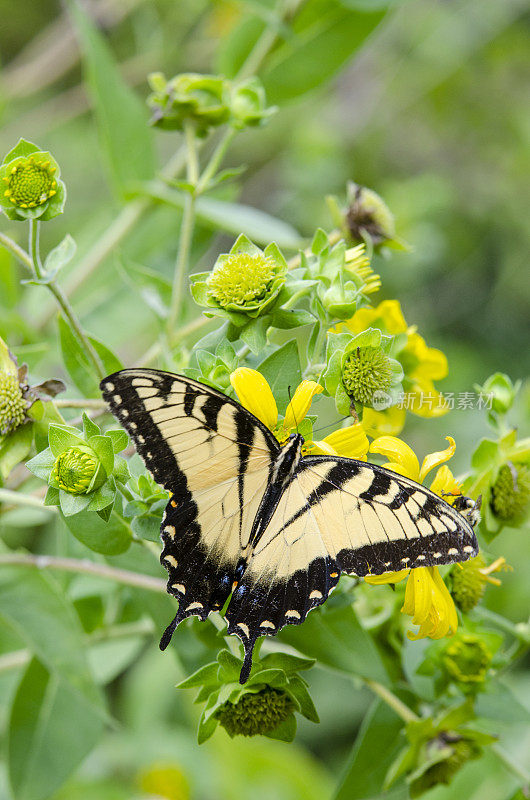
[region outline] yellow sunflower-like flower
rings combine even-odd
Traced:
[[[395,584],[408,576],[404,604],[401,610],[404,614],[412,616],[412,623],[419,626],[417,633],[407,632],[408,637],[413,640],[427,637],[437,639],[453,635],[459,626],[455,605],[437,567],[420,567],[410,570],[403,570],[376,576],[366,576],[365,581],[373,586],[388,583]],[[444,493],[460,493],[460,485],[453,476],[451,471],[444,463],[454,455],[456,444],[451,436],[445,438],[450,444],[445,450],[429,454],[423,460],[421,467],[415,453],[405,442],[393,436],[382,436],[373,441],[370,450],[386,456],[389,460],[384,467],[421,483],[434,468],[439,467],[430,488],[440,496]]]
[[[371,327],[380,328],[384,334],[396,336],[402,335],[404,343],[395,357],[402,365],[405,375],[403,383],[406,399],[405,407],[396,407],[383,411],[368,410],[367,418],[363,417],[363,423],[368,434],[374,436],[383,434],[396,435],[400,433],[405,423],[406,409],[422,417],[440,417],[450,409],[434,386],[434,381],[446,377],[448,372],[447,358],[443,352],[435,348],[428,347],[424,339],[416,331],[416,326],[408,326],[398,300],[384,300],[376,308],[362,308],[356,311],[354,317],[342,324],[352,333],[357,334]]]
[[[239,367],[230,376],[231,383],[242,405],[270,429],[281,444],[285,443],[292,432],[296,430],[308,413],[314,396],[323,392],[323,387],[311,380],[305,380],[300,383],[287,407],[284,419],[279,421],[277,405],[271,389],[266,379],[258,371],[245,367]],[[369,444],[362,423],[357,423],[345,428],[338,429],[321,440],[306,440],[302,449],[303,455],[315,454],[338,455],[365,461]]]

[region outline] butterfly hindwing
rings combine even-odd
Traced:
[[[300,624],[311,610],[324,602],[337,583],[341,572],[358,576],[377,575],[410,567],[441,565],[465,560],[477,554],[478,548],[473,529],[460,513],[425,487],[375,465],[338,457],[314,456],[301,459],[291,482],[284,492],[264,533],[254,545],[248,567],[228,606],[229,632],[237,634],[243,642],[247,656],[243,678],[250,668],[252,647],[259,636],[274,635],[286,624]]]

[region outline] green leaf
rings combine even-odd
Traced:
[[[58,321],[62,356],[65,367],[73,382],[85,397],[100,397],[99,384],[99,377],[95,374],[94,369],[80,342],[64,318],[60,316]],[[109,374],[122,369],[122,364],[115,354],[103,343],[92,337],[88,337],[103,365],[105,371]]]
[[[59,499],[61,511],[65,518],[67,518],[78,514],[88,506],[90,502],[90,495],[82,494],[72,494],[61,489],[59,492]]]
[[[40,148],[27,140],[21,138],[12,150],[7,153],[2,162],[2,164],[7,164],[16,159],[16,158],[28,156],[36,152],[40,152]]]
[[[14,800],[46,800],[57,790],[98,742],[103,732],[103,719],[69,684],[50,672],[38,660],[33,659],[26,668],[17,690],[11,710],[9,725],[8,764],[10,781]]]
[[[49,441],[50,449],[55,458],[56,458],[69,448],[81,446],[86,447],[86,443],[82,437],[81,432],[76,429],[69,426],[55,425],[53,424],[49,426]]]
[[[218,724],[218,722],[216,718],[212,716],[206,718],[204,711],[199,722],[197,737],[198,743],[199,745],[202,744],[213,735]]]
[[[307,670],[314,666],[316,659],[307,659],[287,653],[280,652],[276,652],[267,655],[261,660],[262,668],[270,668],[281,669],[287,673],[295,673],[300,670]]]
[[[76,251],[76,244],[73,238],[68,233],[61,242],[55,248],[51,250],[46,258],[44,265],[44,270],[46,274],[46,278],[49,280],[54,278],[60,269],[70,262],[74,256]]]
[[[283,414],[289,401],[289,387],[291,387],[291,394],[294,394],[295,389],[301,381],[301,369],[297,343],[292,339],[261,362],[258,367],[260,373],[267,379],[277,403],[279,412]]]
[[[33,438],[33,424],[27,423],[20,426],[2,439],[0,439],[0,476],[2,480],[6,479],[14,467],[19,463],[24,460],[30,451]]]
[[[115,62],[114,57],[101,34],[76,0],[69,0],[68,4],[82,47],[87,75],[87,86],[93,102],[100,133],[106,152],[111,175],[116,188],[122,197],[126,195],[127,191],[133,183],[151,179],[155,173],[155,162],[152,130],[148,124],[148,112],[140,100],[125,83]]]
[[[294,714],[292,714],[272,731],[263,735],[269,738],[287,742],[290,742],[294,740],[296,734],[297,724]]]
[[[77,615],[54,580],[34,569],[17,566],[4,566],[0,576],[0,618],[14,629],[27,646],[50,671],[57,673],[63,681],[67,682],[102,714],[103,704],[102,697],[94,682],[88,666],[81,627]]]
[[[313,1],[306,4],[301,13],[297,15],[294,25],[294,35],[277,48],[262,76],[268,99],[270,103],[281,103],[298,97],[311,90],[322,86],[348,61],[382,20],[385,12],[366,13],[347,10],[331,2],[324,9],[321,4]]]
[[[288,691],[293,695],[300,705],[300,713],[312,722],[319,723],[319,717],[315,706],[304,681],[299,676],[295,676],[290,679],[288,686]]]
[[[114,466],[114,451],[112,441],[110,438],[102,434],[95,435],[90,438],[89,445],[94,451],[98,457],[108,477],[112,474]]]
[[[267,330],[269,326],[269,317],[260,317],[252,320],[242,328],[240,335],[240,339],[246,344],[254,354],[258,354],[267,346]]]
[[[218,662],[213,662],[201,668],[184,680],[176,684],[176,688],[182,689],[187,688],[191,688],[204,685],[210,685],[214,686],[217,684]]]
[[[300,652],[318,660],[323,664],[351,675],[356,675],[375,680],[387,685],[389,680],[381,657],[371,637],[361,626],[352,607],[348,605],[331,608],[318,608],[311,612],[302,626],[286,626],[279,635],[280,639],[292,645]]]
[[[333,800],[358,800],[378,797],[381,793],[387,771],[403,744],[400,734],[404,722],[383,702],[376,700],[365,717],[358,734],[344,774]]]
[[[278,309],[274,311],[271,323],[274,327],[281,329],[291,329],[297,327],[315,323],[315,319],[314,315],[307,311],[303,310],[292,310]]]
[[[224,201],[216,198],[208,197],[199,197],[196,203],[196,215],[198,219],[214,230],[220,229],[237,236],[242,232],[257,244],[266,245],[273,241],[279,246],[292,250],[296,250],[305,245],[302,237],[294,227],[282,220],[278,219],[263,211],[246,205]],[[175,207],[182,209],[184,204],[184,195],[178,192],[151,182],[144,187],[145,191],[152,197]]]
[[[127,447],[129,443],[129,438],[126,432],[123,430],[114,429],[116,430],[109,430],[105,432],[105,436],[111,440],[114,453],[116,454],[119,453]]]
[[[106,555],[117,555],[126,551],[131,544],[131,531],[128,525],[114,509],[108,522],[106,522],[94,512],[84,510],[72,516],[64,516],[64,520],[71,533],[83,544],[91,550]]]

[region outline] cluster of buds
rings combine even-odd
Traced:
[[[262,735],[291,742],[296,731],[295,711],[314,722],[319,722],[317,713],[307,689],[307,683],[298,675],[298,671],[308,669],[313,665],[314,661],[282,653],[269,654],[259,661],[255,659],[249,679],[243,686],[238,682],[243,662],[225,649],[218,654],[217,661],[203,667],[179,684],[177,688],[201,688],[195,702],[206,702],[199,724],[198,735],[199,744],[206,741],[214,732],[218,725],[222,726],[231,737],[239,735],[246,736]]]
[[[233,84],[221,76],[190,73],[180,74],[168,80],[162,73],[152,73],[148,79],[152,92],[147,101],[152,113],[151,123],[166,130],[181,130],[186,122],[192,123],[198,136],[204,136],[212,128],[228,123],[237,129],[263,124],[277,109],[272,107],[267,108],[264,88],[256,77],[238,84]]]

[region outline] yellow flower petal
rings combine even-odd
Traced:
[[[444,498],[444,494],[461,494],[462,486],[454,477],[451,471],[447,465],[444,465],[439,468],[433,481],[430,487],[431,491]],[[451,498],[445,498],[450,502],[451,502]]]
[[[369,584],[372,585],[395,584],[407,577],[410,571],[409,569],[407,569],[394,572],[389,572],[378,575],[368,575],[364,577],[364,581]]]
[[[407,408],[413,413],[423,418],[437,418],[447,414],[450,410],[450,406],[444,398],[442,394],[436,390],[431,380],[417,380],[407,392]]]
[[[437,567],[431,567],[433,580],[445,604],[444,613],[447,617],[449,630],[451,635],[455,634],[458,627],[458,618],[455,605],[452,597],[444,581],[443,580]]]
[[[278,412],[274,397],[267,381],[258,371],[244,367],[240,367],[230,374],[230,381],[242,405],[253,414],[271,430],[275,428],[278,418]]]
[[[324,438],[324,443],[334,449],[339,456],[365,461],[369,446],[368,440],[362,423],[356,423],[347,427],[341,428],[333,432]]]
[[[411,576],[409,580],[413,582],[414,588],[414,610],[412,622],[421,625],[428,617],[430,609],[432,605],[434,586],[428,567],[421,567],[411,571]]]
[[[363,413],[362,425],[368,435],[375,438],[385,435],[394,436],[398,436],[403,429],[406,417],[406,409],[393,406],[388,409],[381,411],[376,411],[368,407],[364,408]]]
[[[384,329],[389,334],[403,333],[407,331],[407,324],[403,316],[399,301],[395,300],[387,300],[382,302],[375,308],[371,309],[365,308],[357,310],[352,318],[345,323],[348,329],[356,334],[365,330],[370,327],[376,327]]]
[[[370,452],[380,453],[388,458],[394,459],[395,463],[384,464],[385,468],[392,469],[417,481],[419,473],[419,462],[413,450],[404,442],[397,437],[387,436],[382,436],[374,440],[369,448]],[[395,469],[395,465],[399,465],[400,469]]]
[[[449,442],[449,446],[446,450],[428,454],[424,459],[419,474],[419,482],[421,483],[429,472],[434,468],[449,460],[454,455],[456,448],[456,444],[454,440],[451,436],[446,436],[445,439]]]
[[[435,348],[428,347],[423,337],[416,333],[410,333],[408,339],[404,352],[417,359],[418,363],[409,374],[414,378],[424,377],[433,380],[439,380],[447,376],[448,372],[448,365],[447,358],[443,352]]]
[[[310,454],[338,456],[339,454],[324,440],[319,441],[314,441],[311,443],[309,445]]]
[[[317,394],[323,392],[323,387],[314,381],[310,380],[304,380],[297,388],[292,399],[287,408],[283,425],[288,430],[295,428],[304,419],[308,412],[313,398]]]

